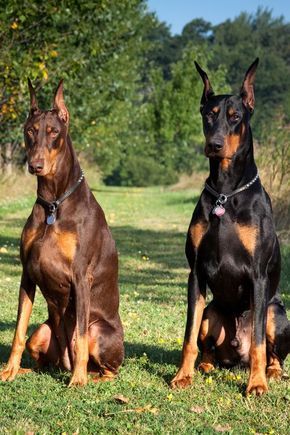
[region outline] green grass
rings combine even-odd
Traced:
[[[120,258],[121,314],[125,330],[126,358],[117,379],[109,383],[89,384],[83,388],[67,388],[69,374],[57,371],[27,374],[10,383],[0,383],[0,433],[87,433],[101,434],[116,433],[127,434],[159,433],[210,434],[219,432],[241,434],[268,433],[289,434],[290,381],[270,382],[270,392],[262,398],[245,398],[244,394],[248,373],[241,370],[216,370],[209,377],[196,372],[193,385],[185,391],[171,391],[167,385],[175,373],[179,362],[185,324],[186,308],[186,286],[188,270],[184,252],[185,235],[198,193],[191,191],[173,192],[156,188],[148,189],[95,188],[94,193],[104,210],[116,240]],[[21,266],[19,260],[19,239],[23,225],[34,201],[33,196],[2,203],[0,215],[1,223],[0,246],[0,298],[1,302],[0,319],[0,362],[5,363],[8,358],[14,331]],[[287,304],[290,309],[289,287],[290,279],[290,245],[283,247],[283,270],[281,287]],[[43,298],[38,291],[28,333],[46,319],[46,306]],[[128,399],[128,403],[119,404],[113,397],[121,394]],[[27,354],[23,355],[23,367],[29,367],[32,363]],[[290,372],[289,357],[284,367]]]

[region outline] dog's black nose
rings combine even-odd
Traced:
[[[223,147],[223,143],[219,141],[212,141],[207,144],[207,145],[210,151],[212,152],[216,152],[220,151]]]
[[[38,174],[39,173],[41,172],[44,167],[44,159],[39,159],[37,160],[31,161],[29,164],[29,172],[33,174],[34,173]]]

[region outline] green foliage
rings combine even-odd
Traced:
[[[277,191],[289,189],[290,185],[290,140],[289,133],[290,127],[289,123],[287,124],[286,118],[283,112],[277,112],[272,119],[268,128],[265,128],[262,137],[262,144],[258,152],[258,161],[262,167],[267,168],[267,186],[271,193],[275,187]],[[264,152],[263,148],[267,148],[267,153]]]
[[[146,0],[126,0],[114,3],[109,0],[83,1],[7,0],[0,9],[0,143],[2,156],[8,159],[12,152],[14,164],[23,165],[24,157],[22,126],[28,111],[27,76],[32,79],[37,89],[41,107],[50,107],[53,92],[60,78],[65,78],[66,101],[71,113],[71,133],[74,145],[85,157],[98,166],[106,183],[143,186],[153,184],[168,184],[176,181],[181,173],[198,170],[204,141],[198,108],[203,85],[194,67],[195,59],[208,71],[216,93],[229,91],[229,85],[238,93],[246,69],[258,54],[262,59],[257,75],[256,95],[257,107],[253,122],[255,137],[261,140],[263,132],[268,132],[269,121],[277,110],[281,111],[289,122],[290,81],[284,78],[290,76],[290,51],[289,47],[290,25],[281,18],[274,19],[268,10],[259,9],[253,16],[243,13],[232,21],[228,20],[216,27],[200,18],[194,19],[185,26],[181,35],[172,36],[168,27],[146,10]]]
[[[39,99],[43,106],[49,107],[53,91],[60,77],[65,77],[65,86],[68,90],[66,100],[72,113],[71,133],[78,149],[91,149],[91,153],[99,158],[106,172],[115,167],[120,157],[119,147],[129,142],[132,131],[128,126],[134,117],[132,109],[139,98],[136,88],[139,78],[138,70],[142,56],[143,44],[141,36],[144,13],[143,1],[136,0],[126,0],[113,4],[109,0],[56,2],[9,0],[6,7],[2,9],[0,14],[1,26],[4,30],[1,34],[0,65],[0,91],[2,91],[2,119],[1,134],[2,142],[7,139],[7,129],[13,139],[22,140],[21,126],[26,116],[28,108],[27,76],[31,78],[38,89],[45,84],[41,92],[43,99]]]
[[[213,66],[218,66],[221,58],[228,69],[228,81],[232,86],[234,92],[238,92],[242,82],[244,73],[255,58],[260,56],[260,64],[258,69],[255,90],[257,104],[252,124],[257,138],[261,139],[263,131],[273,117],[273,113],[283,107],[284,113],[289,114],[290,82],[286,79],[290,74],[290,54],[289,49],[290,23],[285,23],[283,17],[273,18],[269,10],[259,8],[255,14],[242,13],[232,21],[228,20],[213,29],[213,40],[212,47],[214,52],[213,61]]]
[[[196,71],[194,64],[194,60],[201,62],[204,68],[208,68],[208,64],[210,58],[208,53],[190,43],[183,49],[182,58],[172,66],[171,79],[163,82],[159,71],[154,70],[151,77],[152,91],[150,100],[155,136],[155,141],[158,145],[158,154],[168,166],[174,168],[176,173],[191,172],[194,166],[195,156],[200,150],[203,139],[201,120],[199,109],[203,86],[202,82]],[[214,83],[217,92],[225,92],[229,89],[225,82],[225,71],[222,66],[215,72]]]

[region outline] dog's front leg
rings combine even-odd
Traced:
[[[6,366],[3,370],[0,375],[2,381],[12,381],[15,377],[20,369],[20,365],[23,352],[25,347],[26,335],[28,325],[31,313],[34,300],[35,292],[35,286],[27,276],[23,272],[19,292],[18,313],[15,333],[13,341],[11,353],[8,362]]]
[[[266,326],[267,304],[266,296],[267,294],[267,279],[259,278],[254,283],[252,302],[252,331],[250,355],[250,376],[246,392],[248,394],[256,394],[258,397],[268,391],[266,376]]]
[[[171,382],[171,388],[184,388],[191,384],[194,371],[194,367],[198,352],[197,341],[205,305],[205,285],[201,292],[198,284],[198,280],[195,272],[191,271],[188,282],[188,300],[187,321],[182,353],[181,365],[176,375]]]
[[[70,381],[69,386],[84,386],[87,382],[87,368],[89,356],[88,341],[88,331],[89,313],[90,305],[89,290],[87,285],[81,282],[78,282],[74,285],[76,306],[75,308],[76,312],[76,331],[75,354],[74,365],[72,377]]]

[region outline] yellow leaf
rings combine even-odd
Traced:
[[[46,80],[48,79],[48,73],[46,69],[42,71],[43,78]]]
[[[18,25],[16,21],[14,21],[11,25],[10,27],[14,30],[18,28]]]
[[[51,50],[50,52],[50,56],[53,57],[57,57],[58,56],[58,52],[55,50]]]
[[[129,398],[126,397],[121,394],[114,396],[114,400],[121,404],[125,404],[129,403]]]
[[[205,384],[212,384],[212,377],[210,376],[208,377],[207,377],[205,382],[207,383]]]

